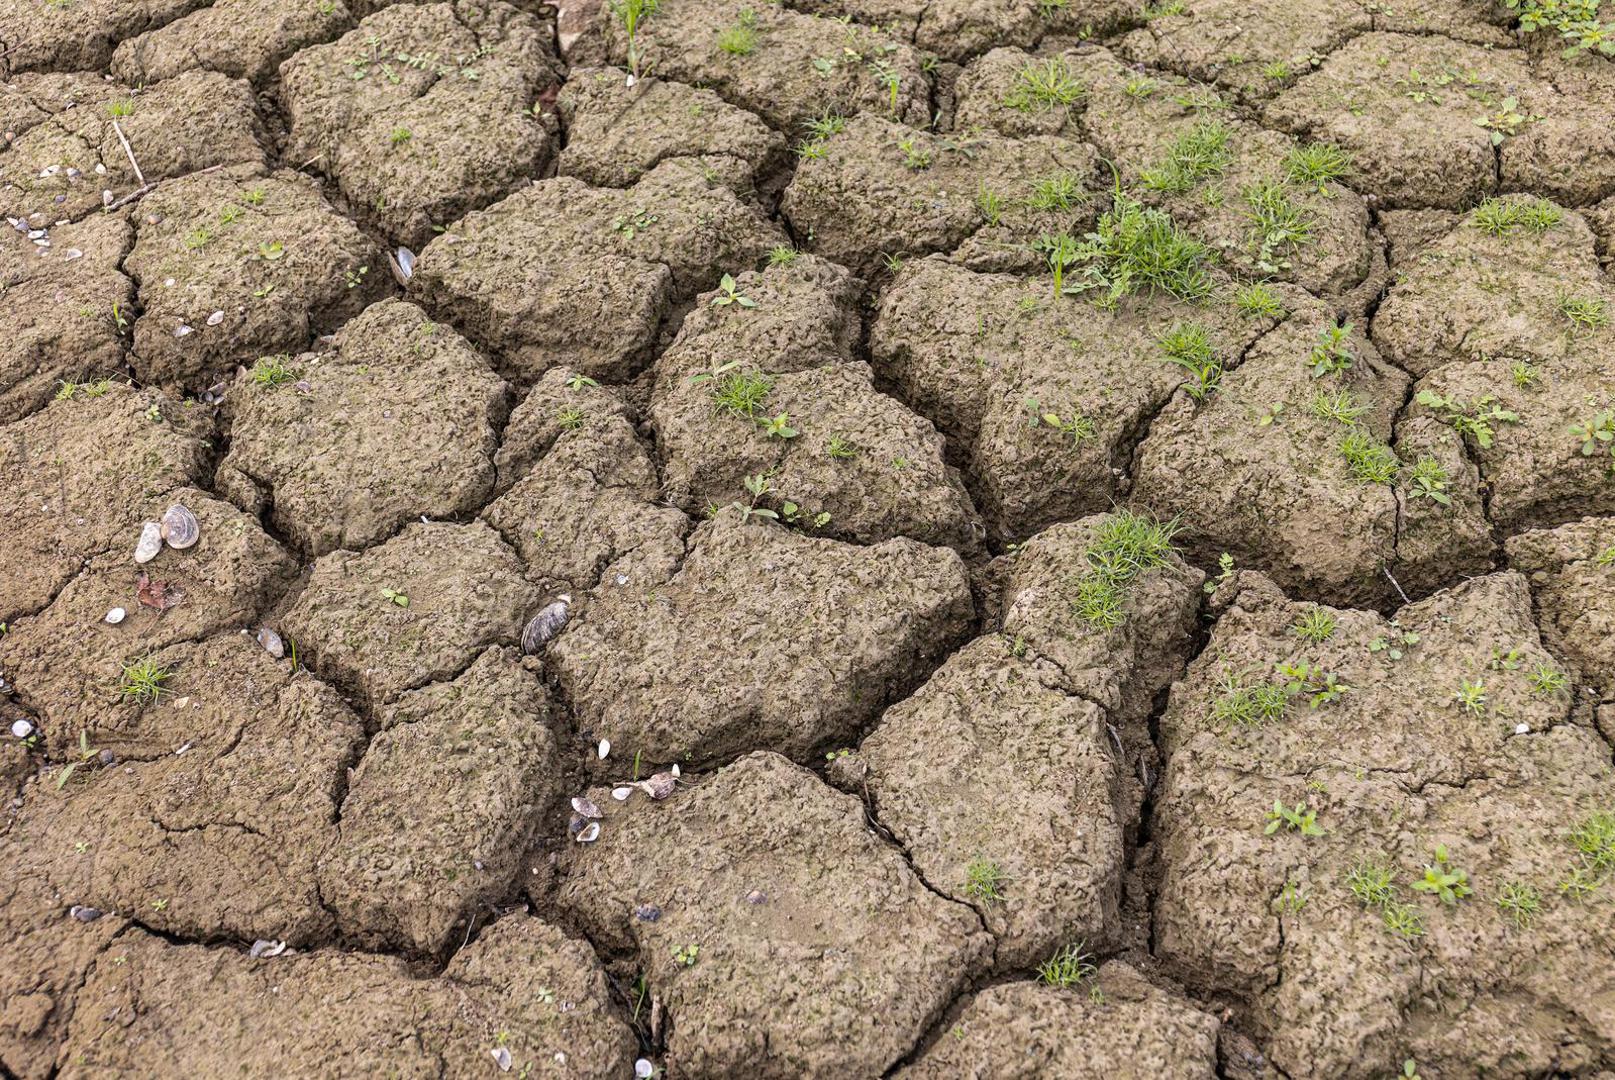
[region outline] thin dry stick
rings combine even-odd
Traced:
[[[1394,586],[1405,604],[1411,603],[1411,600],[1394,577],[1387,568],[1382,567],[1382,571],[1387,578]]]
[[[134,170],[141,187],[146,188],[147,184],[130,145],[118,121],[114,118],[112,125]]]

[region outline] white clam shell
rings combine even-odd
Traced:
[[[607,739],[601,739],[597,748],[597,754],[599,759],[603,760],[609,755],[611,748],[611,742]]]
[[[412,277],[415,260],[415,254],[406,247],[398,247],[395,252],[389,255],[390,268],[396,281],[402,286],[407,286]]]
[[[634,789],[632,786],[625,785],[614,788],[611,793],[613,799],[620,802],[625,801],[630,797]]]
[[[582,829],[575,836],[576,841],[580,843],[590,843],[595,841],[599,837],[601,830],[601,824],[597,821],[591,821]]]
[[[163,541],[162,528],[159,523],[148,521],[143,524],[141,534],[135,552],[134,558],[136,563],[144,564],[154,559],[161,550]]]
[[[127,613],[125,609],[121,607],[113,607],[104,615],[104,620],[107,624],[116,625],[122,622],[125,618]]]
[[[13,737],[20,739],[26,738],[32,734],[34,730],[33,724],[27,720],[20,719],[13,722],[10,727],[10,731]]]
[[[573,797],[570,802],[574,811],[586,818],[597,819],[602,816],[600,808],[591,800],[585,797]]]
[[[187,507],[176,503],[169,507],[162,516],[160,528],[162,538],[171,548],[184,549],[193,546],[199,538],[199,524],[194,514]]]
[[[259,628],[255,636],[258,643],[273,657],[277,659],[283,658],[285,654],[284,642],[278,633],[270,627],[264,626]]]

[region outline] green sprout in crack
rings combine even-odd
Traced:
[[[1004,898],[1002,890],[1008,879],[1001,867],[995,862],[979,857],[971,861],[966,870],[966,890],[970,895],[986,904],[1001,903]]]
[[[1434,862],[1426,866],[1423,878],[1413,882],[1411,887],[1416,891],[1427,892],[1437,896],[1446,904],[1455,905],[1473,892],[1468,883],[1469,879],[1465,871],[1451,867],[1447,848],[1443,845],[1437,845],[1434,850]]]

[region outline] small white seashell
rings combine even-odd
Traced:
[[[65,261],[70,261],[78,259],[82,257],[83,253],[81,249],[71,248],[62,254]]]
[[[255,959],[262,958],[272,958],[280,955],[288,948],[284,941],[257,939],[249,950],[250,957]]]
[[[678,778],[681,774],[679,765],[675,763],[675,764],[671,766],[671,773],[674,778]]]
[[[104,175],[106,172],[106,166],[102,163],[97,163],[93,170],[99,175]]]
[[[96,908],[83,905],[72,905],[69,914],[74,920],[85,923],[94,922],[102,917],[103,912]]]
[[[134,556],[136,563],[143,564],[152,560],[161,551],[163,538],[161,525],[156,522],[149,521],[143,524],[141,533]]]
[[[604,760],[608,755],[612,746],[608,739],[601,739],[597,748],[598,759]]]
[[[123,607],[113,607],[105,615],[104,620],[107,624],[116,625],[122,622],[125,618],[127,613]]]
[[[394,277],[400,286],[407,286],[412,276],[416,256],[408,248],[400,247],[389,258],[390,267]]]
[[[221,310],[216,310],[207,317],[206,324],[210,327],[217,326],[224,320],[224,312]]]
[[[1516,725],[1513,732],[1517,735],[1522,735],[1530,733],[1531,729],[1530,724],[1522,722]]]
[[[652,798],[656,800],[663,800],[672,794],[676,786],[676,780],[672,774],[664,771],[655,774],[645,781],[640,782],[637,786]]]
[[[269,627],[263,626],[256,632],[256,640],[272,657],[279,659],[285,657],[285,648],[283,640],[277,632]]]
[[[585,797],[573,797],[570,802],[574,811],[586,818],[597,819],[603,816],[597,804]]]
[[[521,645],[524,653],[530,655],[538,652],[564,629],[569,619],[570,596],[563,594],[542,608],[524,627],[521,638]]]
[[[635,1077],[639,1080],[646,1080],[653,1075],[654,1069],[654,1065],[647,1059],[641,1058],[635,1061],[634,1069]]]
[[[199,538],[199,524],[193,512],[181,504],[172,504],[161,517],[160,529],[162,538],[171,548],[184,549],[193,546]]]
[[[627,800],[631,795],[634,789],[630,786],[620,786],[613,789],[611,793],[614,800],[621,802]]]
[[[490,1054],[500,1071],[509,1071],[512,1067],[512,1057],[508,1048],[504,1047],[499,1047],[494,1049],[490,1050]]]
[[[28,737],[34,732],[34,726],[28,720],[22,719],[18,719],[11,724],[10,729],[12,736],[19,739],[23,739]]]
[[[576,841],[582,843],[589,843],[595,841],[600,834],[601,828],[599,821],[591,821],[582,829],[575,836]]]
[[[192,326],[181,324],[174,332],[174,336],[178,338],[186,336],[194,332]]]

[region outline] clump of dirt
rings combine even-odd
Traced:
[[[353,209],[376,220],[397,242],[419,249],[443,226],[510,193],[551,163],[555,133],[534,105],[558,80],[559,61],[553,55],[547,30],[537,19],[505,3],[462,3],[400,4],[381,9],[334,43],[307,48],[282,65],[280,95],[290,121],[288,156],[296,162],[308,161],[333,178]]]
[[[627,967],[643,972],[654,1008],[678,1018],[668,1035],[668,1067],[689,1075],[879,1075],[903,1056],[990,953],[991,943],[970,908],[941,898],[867,828],[860,804],[776,754],[757,752],[660,802],[638,793],[618,803],[604,787],[589,793],[602,814],[598,841],[567,845],[557,902],[587,927],[592,939],[627,955]]]
[[[444,519],[474,512],[485,503],[494,486],[494,455],[506,409],[504,385],[474,348],[450,328],[431,321],[413,304],[388,299],[366,310],[334,336],[329,352],[262,358],[238,376],[229,394],[234,413],[230,450],[217,469],[216,485],[252,514],[267,512],[276,529],[316,557],[338,547],[360,548],[382,542],[408,521],[425,516]]]
[[[72,3],[34,3],[29,0],[8,0],[0,12],[5,17],[7,49],[0,57],[0,77],[13,78],[24,72],[60,70],[79,71],[106,69],[119,41],[164,24],[206,5],[207,0],[82,0]]]
[[[698,528],[688,540],[689,554],[671,581],[646,588],[604,586],[549,651],[562,687],[574,706],[578,728],[591,740],[607,740],[614,749],[612,759],[589,762],[595,775],[619,772],[638,757],[646,766],[679,762],[699,766],[767,745],[802,761],[844,742],[905,691],[966,634],[973,612],[965,570],[956,552],[901,539],[861,548],[725,515]]]
[[[1556,654],[1565,657],[1576,667],[1578,677],[1606,701],[1615,700],[1615,518],[1587,518],[1550,530],[1529,531],[1509,539],[1505,546],[1510,565],[1529,576],[1545,641]]]
[[[216,0],[212,4],[158,28],[142,33],[119,44],[110,61],[114,77],[131,84],[152,83],[198,68],[261,84],[275,77],[281,63],[305,47],[332,40],[352,27],[354,19],[349,6],[339,1],[285,4],[284,0]]]

